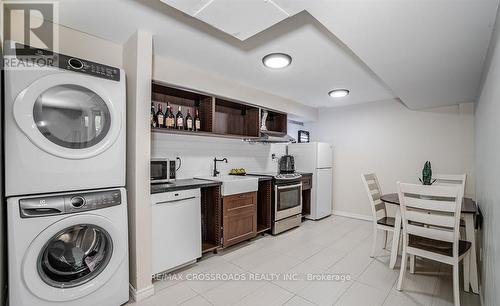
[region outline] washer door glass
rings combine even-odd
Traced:
[[[109,131],[111,123],[111,119],[110,112],[106,104],[100,96],[91,90],[80,85],[68,84],[62,84],[51,87],[40,94],[36,100],[33,110],[33,118],[39,130],[47,139],[56,144],[63,147],[73,149],[82,149],[90,147],[100,142],[106,136]]]
[[[112,241],[108,232],[96,225],[85,224],[83,225],[78,225],[67,228],[57,234],[49,241],[45,245],[41,250],[38,261],[38,272],[44,282],[51,286],[58,288],[72,288],[83,284],[89,281],[101,273],[108,263],[112,255],[113,249]]]

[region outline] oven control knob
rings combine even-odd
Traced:
[[[74,196],[76,197],[72,197],[70,201],[71,201],[71,205],[76,208],[81,208],[85,203],[85,199],[83,197],[79,196]]]

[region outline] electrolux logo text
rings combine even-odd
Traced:
[[[53,66],[57,64],[58,40],[58,30],[57,26],[58,18],[58,3],[46,1],[2,1],[0,7],[0,11],[2,19],[1,27],[1,32],[4,43],[3,49],[4,57],[2,63],[3,69],[41,69]]]

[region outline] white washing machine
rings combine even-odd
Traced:
[[[76,306],[105,305],[109,306],[120,305],[127,302],[129,297],[128,270],[128,239],[126,193],[124,188],[23,197],[12,197],[8,199],[8,206],[9,304],[17,306],[30,306],[61,305]]]
[[[36,69],[5,69],[5,154],[6,196],[125,186],[126,146],[125,138],[126,106],[125,77],[124,70],[60,54],[56,54],[57,61],[50,68]],[[32,58],[47,57],[43,50],[36,50]],[[26,59],[26,55],[5,55],[16,60]]]

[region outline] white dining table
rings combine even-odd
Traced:
[[[477,266],[476,243],[474,218],[478,212],[477,204],[471,198],[464,198],[462,203],[461,216],[465,223],[465,239],[471,243],[470,270],[470,287],[475,294],[479,293]],[[401,231],[401,216],[400,209],[397,209],[395,216],[394,233],[391,252],[390,263],[389,265],[391,269],[394,269],[397,260]],[[400,206],[398,193],[392,193],[381,196],[381,201],[386,202],[384,203]]]

